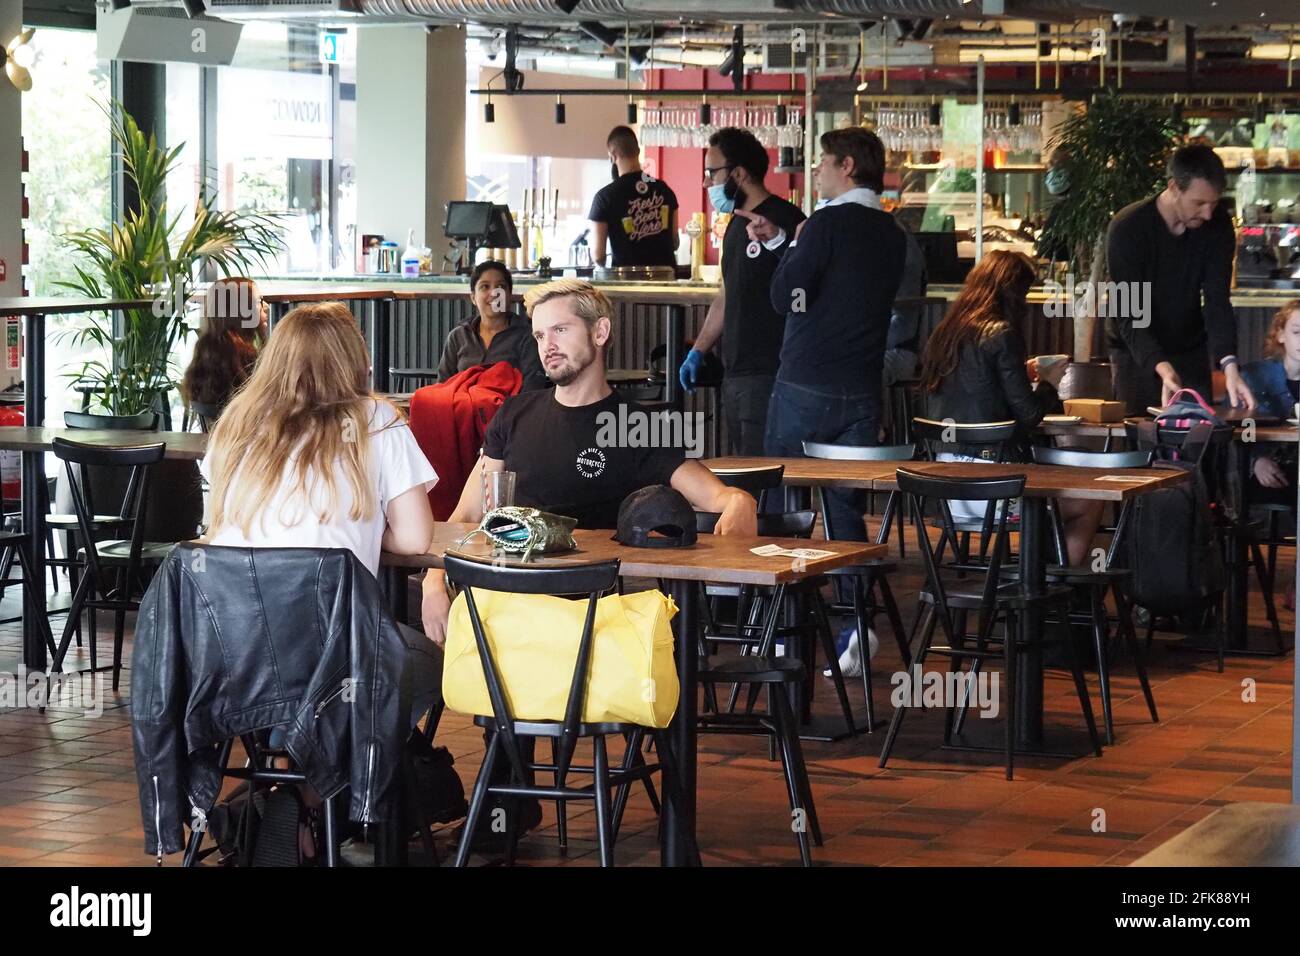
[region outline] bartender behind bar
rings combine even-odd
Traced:
[[[1112,281],[1129,285],[1127,302],[1146,302],[1146,315],[1128,314],[1107,319],[1116,398],[1125,403],[1127,414],[1144,414],[1149,406],[1164,406],[1172,393],[1181,387],[1190,387],[1212,402],[1211,354],[1224,373],[1229,404],[1253,408],[1256,402],[1239,374],[1235,318],[1229,297],[1236,238],[1230,216],[1218,202],[1227,182],[1222,162],[1209,146],[1193,145],[1176,150],[1169,161],[1167,187],[1155,197],[1132,204],[1115,215],[1107,234],[1107,257]],[[1139,292],[1137,284],[1149,284]]]
[[[678,198],[664,182],[643,173],[640,162],[640,146],[635,134],[628,126],[617,126],[608,134],[607,147],[612,167],[613,182],[599,190],[593,200],[589,215],[592,225],[594,263],[607,265],[606,252],[607,240],[612,253],[612,266],[676,266]]]

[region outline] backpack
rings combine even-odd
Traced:
[[[1159,444],[1156,422],[1143,422],[1137,426],[1139,450],[1155,450],[1161,459],[1152,463],[1152,469],[1180,471],[1189,474],[1189,480],[1138,496],[1132,501],[1124,552],[1124,565],[1131,571],[1130,600],[1158,614],[1179,614],[1202,607],[1208,598],[1223,591],[1227,582],[1221,542],[1202,465],[1213,458],[1205,454],[1216,427],[1206,420],[1193,424],[1180,449]]]
[[[454,759],[446,747],[433,747],[418,729],[413,731],[405,746],[413,771],[415,791],[423,817],[431,824],[447,823],[465,816],[468,809],[462,782],[454,767]],[[422,825],[420,816],[407,800],[403,800],[403,827],[408,832],[416,832]]]

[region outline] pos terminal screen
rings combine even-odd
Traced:
[[[448,238],[484,238],[488,232],[494,204],[487,202],[453,201],[448,204],[444,233]]]

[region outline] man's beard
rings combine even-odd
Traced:
[[[585,356],[579,359],[568,358],[557,368],[544,368],[545,374],[553,384],[563,387],[572,383],[595,359],[597,353],[594,346],[589,346],[589,350]]]

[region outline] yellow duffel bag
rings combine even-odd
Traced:
[[[667,728],[677,706],[680,692],[674,658],[670,622],[677,609],[671,598],[656,589],[625,595],[611,594],[598,600],[583,720],[588,723],[623,722],[656,728]],[[473,594],[514,719],[561,721],[564,716],[589,601],[569,600],[555,596],[515,594],[477,589]],[[491,715],[493,711],[464,593],[452,604],[447,630],[442,693],[449,708],[472,715]]]

